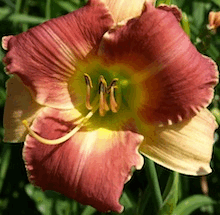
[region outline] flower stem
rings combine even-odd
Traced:
[[[147,158],[146,161],[146,168],[145,166],[147,173],[146,171],[148,181],[151,189],[152,199],[153,197],[153,202],[155,206],[156,212],[158,212],[162,206],[163,202],[163,201],[161,193],[158,179],[156,170],[155,165],[153,161]]]

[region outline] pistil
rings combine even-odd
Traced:
[[[44,144],[51,145],[55,145],[60,144],[68,140],[69,139],[81,129],[93,115],[97,110],[98,109],[98,105],[96,105],[82,120],[77,126],[72,129],[74,130],[72,130],[64,136],[57,139],[52,140],[44,138],[35,133],[29,126],[27,120],[23,120],[22,122],[28,131],[30,135],[40,142]]]

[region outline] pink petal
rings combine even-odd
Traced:
[[[103,212],[112,211],[120,212],[124,209],[119,203],[119,199],[121,195],[123,188],[125,182],[130,179],[131,173],[131,169],[134,165],[139,170],[143,164],[143,157],[138,153],[137,149],[144,136],[130,131],[112,131],[102,128],[97,130],[83,131],[77,132],[73,137],[64,143],[59,145],[45,145],[40,143],[30,136],[27,137],[23,153],[30,180],[36,185],[41,187],[44,190],[54,190],[74,199],[83,204],[88,204]],[[34,121],[32,129],[45,138],[54,139],[64,135],[73,127],[73,123],[74,117],[78,117],[79,113],[74,114],[69,111],[61,111],[50,108],[46,108],[42,114]]]
[[[109,28],[113,22],[113,21],[105,5],[98,0],[90,0],[86,6],[78,10],[61,17],[53,19],[16,36],[11,37],[7,42],[7,46],[3,44],[9,50],[4,60],[7,71],[11,74],[17,74],[28,88],[30,88],[35,98],[38,103],[64,109],[73,107],[72,101],[74,96],[71,97],[72,92],[69,92],[68,87],[68,80],[74,73],[77,60],[82,59],[93,49],[97,47],[103,35]]]
[[[134,80],[136,80],[136,85],[142,88],[142,92],[143,102],[139,104],[135,104],[139,115],[144,121],[169,123],[181,121],[183,119],[188,119],[195,115],[200,110],[205,107],[210,103],[213,96],[213,87],[218,83],[218,73],[216,65],[211,59],[200,54],[192,44],[187,36],[180,26],[179,21],[179,11],[173,7],[169,8],[164,6],[159,9],[154,8],[151,4],[146,4],[145,9],[140,17],[128,21],[126,25],[112,30],[104,35],[99,52],[101,56],[105,57],[106,61],[113,63],[123,63],[134,70]]]

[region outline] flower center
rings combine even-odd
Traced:
[[[117,86],[118,78],[114,78],[111,82],[109,86],[107,86],[107,83],[103,75],[100,75],[99,80],[98,86],[99,100],[99,112],[100,116],[104,116],[106,112],[110,110],[114,113],[117,113],[118,111],[119,106],[118,105],[115,98],[115,89],[117,89]],[[91,91],[91,90],[93,87],[92,81],[90,77],[86,72],[84,75],[84,76],[86,84],[86,107],[88,110],[92,110],[93,108],[90,103]],[[108,105],[107,101],[107,97],[109,96],[110,104]]]
[[[103,128],[109,130],[121,129],[133,116],[134,110],[139,102],[139,97],[142,98],[138,82],[134,81],[134,73],[130,72],[129,68],[119,65],[108,67],[99,62],[94,62],[92,63],[79,65],[76,72],[68,82],[70,95],[74,94],[74,107],[82,114],[82,118],[78,124],[68,133],[62,137],[54,140],[51,140],[43,138],[34,132],[29,126],[26,120],[23,121],[24,126],[26,127],[30,135],[43,144],[47,144],[51,145],[63,143],[69,139],[84,126],[86,126],[87,130],[94,130],[99,128]]]

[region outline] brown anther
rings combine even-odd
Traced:
[[[107,89],[107,93],[111,93],[110,92],[111,87],[117,88],[116,83],[117,85],[118,79],[119,78],[114,78],[111,82]]]
[[[99,87],[98,91],[100,95],[99,96],[99,112],[100,116],[104,116],[108,110],[109,111],[111,109],[114,113],[118,112],[118,105],[115,99],[115,90],[117,87],[116,85],[118,81],[117,77],[113,79],[109,86],[107,86],[107,83],[105,79],[102,75],[100,75],[99,82]],[[85,73],[84,72],[84,76],[86,84],[87,89],[86,94],[86,107],[88,110],[92,110],[93,108],[90,103],[91,88],[93,88],[91,79],[89,75]],[[110,107],[109,109],[109,105],[107,103],[107,98],[108,94],[110,94]]]
[[[91,89],[92,88],[93,88],[92,82],[90,76],[88,74],[84,73],[84,76],[86,84],[86,89],[87,87],[86,92],[86,108],[89,110],[93,109],[92,108],[91,104],[90,103]]]
[[[99,81],[99,87],[100,101],[99,112],[100,116],[104,116],[107,110],[108,112],[109,110],[109,108],[106,100],[107,84],[103,76],[101,74]]]

